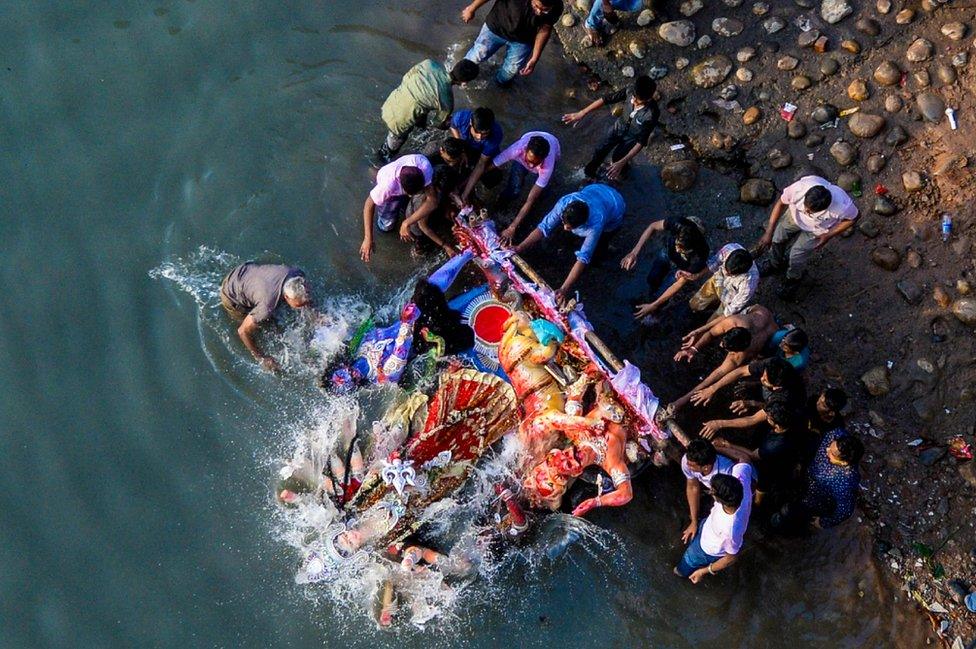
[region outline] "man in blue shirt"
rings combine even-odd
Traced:
[[[585,239],[576,254],[577,261],[556,293],[557,299],[564,299],[585,268],[592,260],[602,235],[614,231],[621,225],[625,210],[625,202],[619,192],[609,186],[597,183],[588,186],[577,192],[571,193],[561,198],[533,231],[515,248],[515,252],[520,254],[552,234],[559,225],[566,231]]]
[[[451,120],[450,129],[452,136],[464,142],[473,160],[477,156],[477,162],[461,195],[462,200],[466,203],[474,187],[480,180],[483,185],[490,187],[496,185],[501,179],[500,171],[485,173],[492,160],[501,152],[501,145],[503,138],[503,129],[496,120],[492,110],[483,106],[473,110],[467,109],[455,112]]]

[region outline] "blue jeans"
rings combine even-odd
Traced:
[[[693,540],[686,549],[686,550],[676,569],[680,575],[685,578],[689,577],[695,570],[706,567],[713,563],[722,557],[710,555],[703,551],[700,544],[701,529],[704,523],[704,520],[698,525],[698,530]]]
[[[411,198],[406,195],[393,197],[389,199],[382,204],[377,206],[375,211],[376,223],[379,230],[385,232],[389,232],[393,230],[396,223],[404,214]]]
[[[533,46],[529,44],[509,41],[497,35],[484,25],[475,42],[464,58],[479,64],[487,60],[501,48],[507,46],[504,60],[496,75],[496,81],[500,84],[506,84],[512,81],[530,58]]]
[[[676,272],[666,251],[662,249],[653,258],[646,279],[649,291],[649,298],[652,300],[656,299],[676,282]]]
[[[594,0],[588,17],[585,22],[585,27],[588,29],[599,30],[605,27],[603,5],[602,0]],[[643,0],[611,0],[610,3],[613,9],[628,12],[636,11],[643,6]]]
[[[534,183],[538,176],[536,173],[528,171],[523,165],[516,161],[509,162],[510,168],[506,186],[500,195],[500,199],[503,203],[511,201],[521,195],[525,180],[529,175]]]

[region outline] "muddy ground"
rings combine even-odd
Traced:
[[[813,357],[807,374],[811,392],[829,383],[843,386],[853,399],[848,420],[867,445],[859,520],[873,530],[877,555],[929,617],[944,644],[968,648],[976,639],[976,616],[954,601],[947,584],[953,578],[976,582],[976,465],[949,453],[950,440],[959,436],[971,445],[976,424],[976,307],[970,292],[976,284],[974,146],[976,139],[976,2],[827,2],[827,18],[851,12],[833,24],[823,18],[820,2],[689,2],[660,3],[644,14],[621,14],[620,28],[603,48],[581,48],[583,6],[569,5],[557,30],[566,52],[580,64],[580,83],[565,90],[583,104],[645,72],[658,77],[663,126],[621,185],[634,217],[616,238],[612,258],[591,268],[579,287],[607,342],[641,367],[665,404],[685,391],[718,360],[714,357],[688,368],[670,362],[681,334],[696,324],[683,304],[670,308],[663,323],[650,328],[620,326],[643,291],[641,274],[622,275],[616,264],[651,217],[671,212],[699,216],[708,224],[712,246],[735,240],[749,247],[758,239],[777,191],[811,170],[855,192],[861,218],[850,236],[832,241],[815,259],[795,301],[787,303],[776,298],[777,278],[763,279],[760,301],[784,320],[803,326],[811,336]],[[688,47],[669,43],[660,36],[661,24],[682,20],[692,23],[664,29],[673,40],[692,36]],[[703,418],[690,409],[678,423],[694,432]],[[940,229],[943,213],[952,216],[952,233],[944,242]],[[786,101],[798,106],[791,125],[779,113]],[[729,215],[740,215],[742,228],[722,229]],[[958,128],[953,130],[943,108],[954,108]],[[558,281],[560,264],[553,264],[546,274]],[[605,115],[588,133],[599,132],[608,122]],[[833,120],[835,113],[856,107],[859,111]],[[581,148],[593,141],[580,135]]]

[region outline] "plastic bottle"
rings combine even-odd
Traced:
[[[951,236],[952,228],[952,219],[950,214],[946,213],[942,215],[941,225],[942,241],[947,242]]]

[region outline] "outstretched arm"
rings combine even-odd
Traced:
[[[550,37],[552,32],[552,25],[544,25],[539,28],[534,41],[532,54],[530,58],[519,73],[523,76],[528,76],[533,72]]]
[[[461,13],[461,18],[463,22],[467,23],[472,20],[477,10],[482,6],[487,3],[488,0],[472,0],[472,2],[463,9]]]
[[[771,245],[774,232],[778,222],[787,206],[788,205],[781,200],[777,201],[772,210],[764,233],[753,249],[758,254],[764,252]]]
[[[711,386],[695,392],[692,396],[692,401],[697,405],[706,405],[708,402],[717,391],[741,378],[749,375],[749,366],[745,365],[734,370],[728,373]]]
[[[706,422],[703,426],[700,433],[701,437],[707,439],[711,439],[721,430],[729,428],[736,429],[749,428],[757,425],[766,420],[765,410],[761,410],[751,416],[728,420],[714,420]]]
[[[273,358],[262,353],[262,352],[255,342],[254,337],[259,329],[259,325],[251,315],[247,315],[237,330],[239,337],[244,345],[251,353],[256,360],[266,369],[270,371],[276,371],[278,368],[278,364]]]
[[[582,516],[589,511],[598,507],[617,507],[622,506],[630,502],[633,497],[633,491],[631,481],[627,480],[619,485],[615,490],[609,493],[582,501],[572,512],[574,516]]]
[[[735,363],[729,359],[732,354],[726,354],[725,358],[721,364],[717,367],[704,379],[687,393],[672,404],[675,411],[685,406],[691,399],[693,394],[710,386],[736,368]]]
[[[375,209],[375,204],[371,196],[368,196],[364,204],[363,213],[364,236],[360,250],[360,254],[362,261],[369,262],[373,251],[373,228]]]
[[[475,187],[485,172],[494,167],[489,157],[482,155],[479,159],[469,178],[461,195],[461,199],[464,204],[468,204],[469,198]]]
[[[562,120],[564,124],[575,126],[589,114],[605,105],[604,99],[601,97],[591,103],[579,111],[563,115]]]
[[[649,239],[653,236],[655,232],[663,231],[664,227],[665,221],[662,219],[650,223],[645,229],[632,249],[621,261],[621,267],[625,270],[631,270],[636,266],[637,257]],[[597,101],[603,102],[602,99]]]

